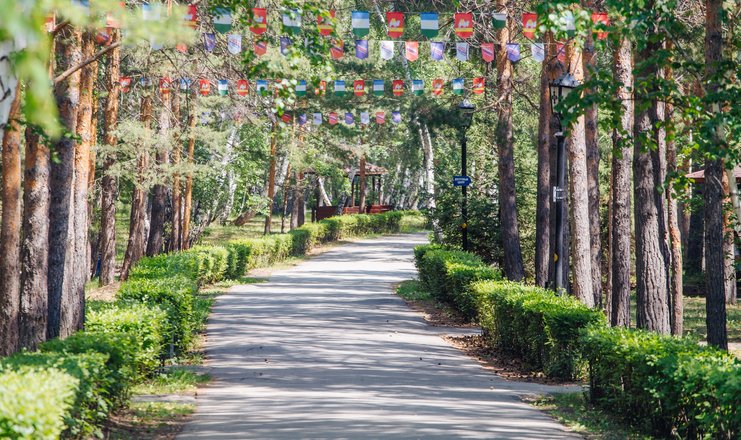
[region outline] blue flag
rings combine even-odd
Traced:
[[[216,43],[216,37],[214,33],[204,33],[204,45],[207,52],[211,52],[214,50]]]
[[[345,123],[348,125],[353,125],[354,123],[354,117],[352,113],[348,112],[345,115]]]
[[[392,112],[392,121],[394,124],[398,124],[401,123],[401,115],[399,111],[396,111]]]
[[[440,61],[444,59],[445,42],[431,42],[430,45],[431,54],[431,58],[436,61]]]
[[[369,54],[368,45],[368,40],[357,40],[355,41],[356,53],[356,57],[359,59],[367,59]]]
[[[289,46],[293,43],[289,37],[280,37],[280,51],[283,56],[287,55]]]

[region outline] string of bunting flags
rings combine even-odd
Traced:
[[[356,115],[351,112],[344,112],[344,118],[342,113],[333,111],[326,114],[319,112],[293,114],[285,111],[279,119],[286,124],[293,124],[294,120],[301,128],[310,123],[313,126],[320,126],[327,122],[331,127],[342,123],[346,126],[352,126],[356,125]],[[362,111],[359,115],[358,123],[363,126],[369,126],[372,122],[379,126],[386,124],[387,111],[376,111],[372,114],[368,111]],[[395,125],[401,124],[403,120],[401,112],[397,110],[391,112],[391,123]],[[201,113],[201,124],[208,124],[211,115],[211,111],[205,111]]]

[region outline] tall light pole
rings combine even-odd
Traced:
[[[555,226],[554,273],[554,290],[559,294],[564,288],[566,283],[563,276],[564,234],[564,220],[565,215],[564,202],[566,194],[565,182],[566,168],[566,163],[563,128],[561,124],[561,114],[555,109],[579,83],[573,75],[566,73],[549,84],[552,111],[558,122],[558,131],[554,134],[557,141],[556,185],[553,187],[552,200],[556,208],[555,213]]]
[[[458,107],[461,114],[462,129],[461,142],[461,178],[460,185],[462,189],[462,208],[461,212],[462,216],[461,230],[462,236],[462,250],[468,251],[468,221],[467,198],[467,186],[471,183],[467,175],[467,131],[472,123],[473,114],[475,107],[468,99],[464,99]],[[455,185],[459,183],[454,181]]]

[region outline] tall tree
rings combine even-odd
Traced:
[[[551,258],[550,239],[551,192],[550,146],[551,142],[550,120],[552,116],[549,88],[549,82],[556,78],[550,78],[549,72],[553,70],[550,65],[558,61],[549,53],[541,64],[539,116],[537,146],[538,155],[536,216],[535,261],[535,283],[541,287],[546,287],[549,276],[549,266]],[[548,48],[554,44],[551,32],[547,32],[544,39],[545,44]]]
[[[188,116],[188,138],[187,163],[189,168],[186,178],[185,187],[185,191],[183,199],[183,224],[181,230],[181,241],[183,250],[190,248],[190,226],[192,207],[193,172],[192,167],[194,163],[195,143],[195,136],[196,118],[195,107],[193,103],[189,101]]]
[[[265,221],[264,228],[264,234],[267,235],[271,233],[272,219],[272,213],[275,195],[275,183],[277,160],[277,122],[273,121],[272,124],[270,140],[270,158],[268,174],[267,191],[267,196],[269,201],[268,210]]]
[[[181,178],[179,168],[182,151],[180,138],[181,128],[180,121],[181,105],[180,96],[177,92],[173,97],[172,105],[173,119],[173,126],[175,129],[173,133],[174,143],[174,148],[172,154],[172,162],[175,172],[173,176],[172,191],[172,224],[170,240],[170,250],[179,251],[182,246],[180,241],[181,235],[180,231],[182,222],[181,218],[182,210]]]
[[[153,186],[153,194],[151,206],[151,210],[149,234],[146,250],[146,255],[151,256],[160,254],[163,250],[165,221],[166,217],[167,188],[163,183],[159,182]],[[169,151],[166,147],[169,143],[171,134],[172,108],[172,92],[168,91],[161,94],[162,106],[159,118],[159,135],[164,141],[158,150],[155,156],[157,167],[164,169],[168,165],[169,159]]]

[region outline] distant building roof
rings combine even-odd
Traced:
[[[704,170],[700,170],[687,174],[686,177],[692,179],[697,183],[704,183],[705,178],[704,175]],[[737,183],[741,183],[741,167],[736,167],[733,171],[734,176]]]

